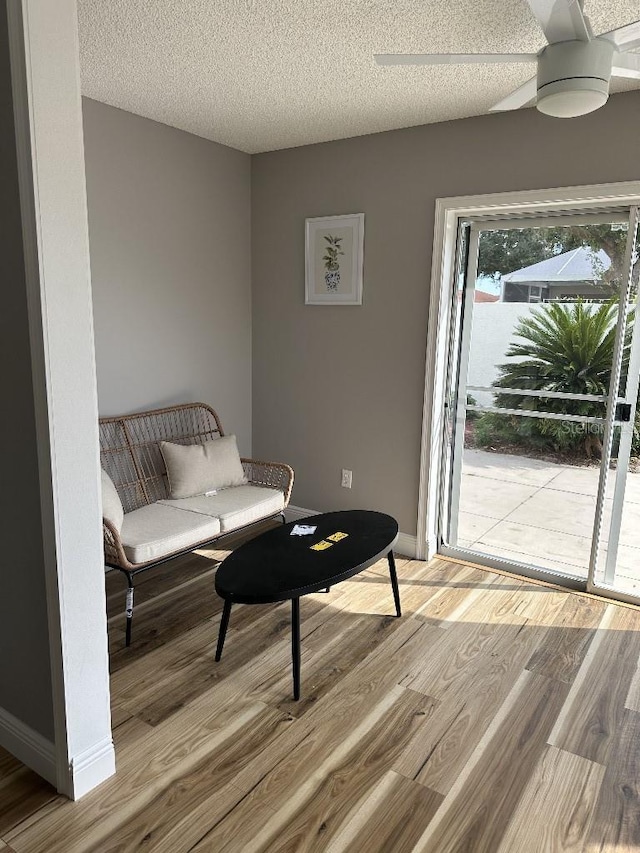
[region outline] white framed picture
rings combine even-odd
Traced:
[[[305,247],[306,251],[305,304],[326,304],[361,305],[363,288],[364,214],[355,214],[306,219]]]

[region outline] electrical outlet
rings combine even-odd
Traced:
[[[352,471],[348,469],[342,469],[341,482],[341,486],[350,489],[352,486]]]

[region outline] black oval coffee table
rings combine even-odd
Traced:
[[[316,515],[269,531],[242,545],[223,561],[216,574],[215,589],[224,602],[215,661],[220,661],[233,603],[260,604],[292,600],[292,651],[294,699],[300,698],[300,597],[307,594],[324,591],[366,569],[383,557],[388,557],[391,584],[397,617],[402,615],[393,549],[398,537],[398,523],[391,516],[373,511],[353,510]],[[318,527],[311,536],[292,536],[291,531],[295,524],[309,524]],[[320,550],[311,547],[320,544]]]

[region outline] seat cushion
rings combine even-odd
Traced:
[[[170,499],[179,499],[202,495],[211,491],[243,484],[247,482],[237,447],[235,434],[198,444],[184,445],[161,441],[159,445],[165,464],[170,488]]]
[[[222,532],[227,532],[280,512],[284,507],[284,495],[280,490],[250,485],[243,485],[225,489],[212,496],[202,496],[176,500],[163,500],[159,502],[165,506],[208,516],[218,517]]]
[[[217,518],[178,509],[158,502],[125,514],[120,534],[126,556],[133,563],[142,563],[155,560],[217,536],[221,530],[220,522]]]

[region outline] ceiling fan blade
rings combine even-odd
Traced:
[[[622,77],[640,80],[640,54],[624,53],[617,52],[614,56],[612,67],[612,75],[618,77]]]
[[[374,56],[376,63],[382,66],[417,65],[417,66],[434,65],[479,64],[510,63],[529,63],[537,61],[537,54],[521,54],[516,54],[378,54]]]
[[[490,112],[506,111],[518,109],[527,105],[536,99],[537,95],[537,78],[533,77],[496,104],[490,108]]]
[[[547,39],[551,43],[574,40],[589,42],[591,38],[591,31],[579,0],[527,0],[528,4],[539,23]]]
[[[610,41],[621,51],[626,51],[640,47],[640,21],[634,22],[601,35],[598,37]]]

